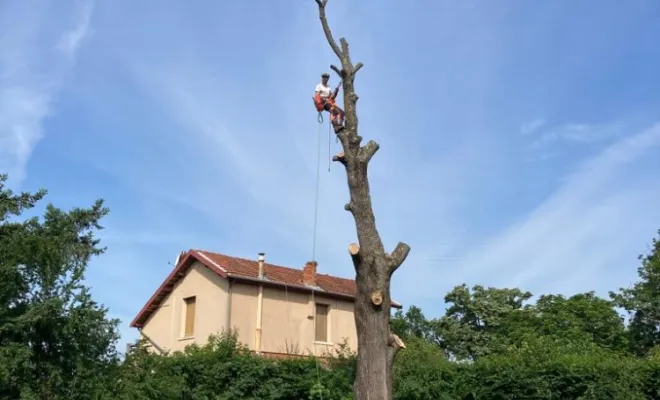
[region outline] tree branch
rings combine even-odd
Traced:
[[[410,251],[410,246],[400,241],[392,252],[388,257],[390,262],[390,268],[392,274],[399,266],[403,264],[408,255]]]
[[[337,67],[334,65],[330,65],[330,68],[338,74],[341,79],[344,79],[345,73]]]
[[[394,360],[394,359],[400,350],[406,348],[405,343],[395,334],[390,332],[389,336],[388,347],[388,357],[391,366]]]
[[[325,12],[325,7],[328,0],[316,0],[319,10],[319,17],[327,40],[329,44],[337,56],[343,61],[342,53],[339,47],[333,37],[329,26]]]
[[[363,63],[359,62],[354,66],[354,68],[352,74],[354,77],[360,69],[364,66]]]
[[[370,140],[366,145],[361,148],[360,147],[359,154],[360,160],[365,163],[368,163],[374,154],[378,151],[379,147],[378,143],[372,140]]]

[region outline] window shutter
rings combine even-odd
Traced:
[[[196,302],[196,297],[191,297],[184,299],[186,306],[185,330],[184,337],[189,337],[194,335],[195,310]]]
[[[325,304],[320,304],[316,303],[315,330],[315,340],[319,342],[328,342],[328,318],[329,306]]]

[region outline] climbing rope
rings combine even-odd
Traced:
[[[316,346],[317,345],[313,344],[314,348],[315,363],[316,367],[317,377],[317,384],[320,391],[319,395],[321,399],[322,400],[323,400],[323,393],[324,387],[321,381],[321,378],[318,358]],[[315,308],[314,312],[314,315],[316,315],[316,304],[314,300],[314,289],[312,292],[312,305],[313,303]],[[316,326],[316,321],[314,321],[314,322]]]
[[[317,158],[317,163],[316,186],[315,201],[314,220],[313,237],[312,260],[315,261],[316,241],[317,224],[318,216],[318,202],[319,192],[320,170],[321,142],[321,121],[319,121],[318,135]],[[320,119],[322,120],[322,116],[319,112]]]
[[[331,148],[330,150],[331,144],[331,125],[329,122],[328,127],[328,172],[330,172],[331,166]]]

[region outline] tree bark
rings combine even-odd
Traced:
[[[399,337],[390,332],[389,325],[391,308],[390,283],[392,274],[405,260],[410,250],[407,244],[400,242],[390,254],[386,253],[376,226],[371,200],[367,169],[369,162],[379,149],[379,145],[371,140],[361,147],[362,138],[358,134],[358,120],[356,108],[358,97],[355,92],[354,82],[357,72],[363,67],[362,63],[353,64],[351,60],[348,41],[340,37],[339,46],[334,39],[326,17],[325,10],[328,0],[315,0],[318,6],[320,20],[326,39],[341,63],[341,68],[330,66],[342,79],[345,119],[345,128],[337,134],[344,151],[332,159],[341,163],[346,169],[350,200],[344,207],[354,216],[358,240],[358,244],[350,244],[349,250],[356,272],[357,293],[355,303],[355,318],[358,340],[357,371],[354,387],[356,400],[391,400],[393,395],[392,374],[392,366],[395,358],[400,349],[406,347]]]

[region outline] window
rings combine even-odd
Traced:
[[[326,304],[322,304],[318,303],[316,304],[315,327],[315,341],[320,342],[328,342],[328,320],[329,306]]]
[[[185,326],[184,337],[190,337],[194,335],[195,310],[196,303],[196,299],[193,295],[193,297],[186,298],[184,299],[185,305]]]

